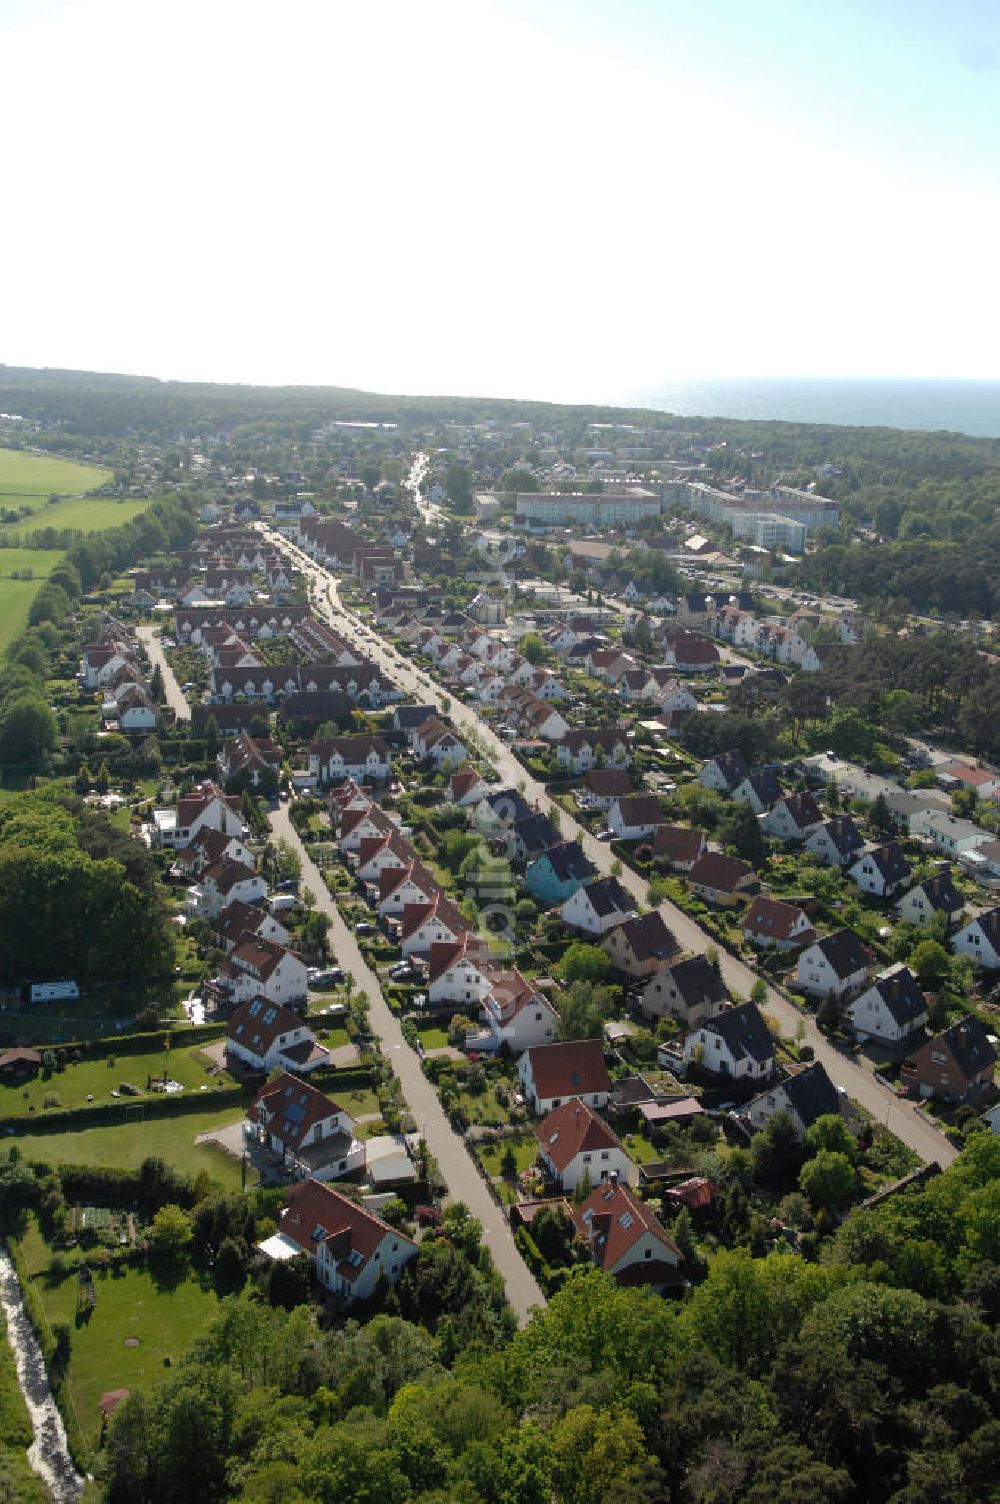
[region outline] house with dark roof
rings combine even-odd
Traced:
[[[899,901],[898,908],[900,918],[907,923],[919,926],[925,925],[939,914],[945,915],[948,924],[957,923],[964,914],[965,899],[955,886],[950,871],[946,866],[932,877],[910,889]]]
[[[595,1111],[579,1098],[571,1098],[548,1113],[534,1128],[540,1162],[547,1177],[565,1192],[574,1192],[585,1179],[595,1185],[615,1175],[626,1183],[635,1183],[636,1168],[615,1134]]]
[[[559,766],[579,776],[593,768],[601,767],[626,768],[630,760],[628,743],[624,732],[612,727],[595,729],[589,728],[568,728],[556,746],[556,758]]]
[[[276,1068],[298,1074],[305,1074],[329,1062],[329,1051],[317,1043],[312,1032],[299,1016],[283,1006],[267,1002],[263,997],[257,997],[239,1006],[228,1022],[225,1049],[227,1062],[239,1068],[260,1071],[270,1071]]]
[[[974,1014],[967,1014],[948,1028],[919,1047],[902,1063],[900,1080],[910,1092],[922,1098],[933,1097],[946,1102],[962,1103],[974,1100],[992,1088],[997,1056],[985,1029]]]
[[[725,1011],[733,1000],[722,978],[719,968],[711,965],[703,954],[699,953],[675,961],[651,977],[644,988],[639,1001],[639,1009],[647,1018],[656,1019],[671,1015],[692,1029]]]
[[[631,774],[627,768],[603,767],[589,769],[581,778],[581,792],[582,798],[590,808],[608,810],[616,799],[627,796],[632,790]]]
[[[662,822],[655,830],[653,841],[653,857],[668,862],[675,871],[689,872],[696,861],[703,855],[707,848],[707,837],[704,830]]]
[[[783,1112],[791,1119],[799,1139],[803,1139],[807,1130],[821,1117],[831,1115],[840,1116],[842,1111],[841,1097],[822,1063],[816,1061],[799,1070],[783,1081],[774,1083],[748,1104],[746,1116],[754,1128],[761,1129],[776,1115]]]
[[[525,862],[532,861],[558,843],[558,834],[551,820],[546,814],[539,812],[532,812],[529,816],[514,823],[510,831],[508,841],[508,855],[515,862]]]
[[[705,762],[698,777],[703,786],[723,794],[732,794],[750,775],[751,771],[742,753],[736,749],[718,754]]]
[[[691,890],[709,904],[725,907],[733,907],[752,896],[758,886],[755,872],[749,864],[739,859],[722,853],[709,851],[704,853],[690,868],[688,878]]]
[[[817,937],[807,914],[798,905],[759,894],[751,900],[743,919],[743,935],[747,941],[761,948],[793,949],[809,943]]]
[[[391,755],[389,747],[382,737],[369,735],[354,735],[314,740],[306,749],[309,771],[316,777],[320,787],[350,779],[357,781],[385,782],[391,774]]]
[[[870,958],[858,936],[850,929],[842,929],[820,938],[801,952],[797,963],[796,984],[801,991],[820,998],[831,996],[844,998],[861,989],[867,981]]]
[[[566,925],[589,934],[602,935],[637,912],[635,902],[615,877],[602,877],[579,887],[560,907],[559,914]]]
[[[848,815],[836,815],[813,828],[805,838],[805,849],[825,864],[842,868],[850,865],[864,849],[864,839],[854,820]]]
[[[823,816],[814,796],[809,791],[783,796],[763,819],[763,826],[769,835],[786,842],[804,842],[809,834],[823,822]]]
[[[897,841],[890,841],[863,853],[855,859],[847,874],[861,891],[877,897],[890,898],[901,890],[909,880],[911,869]]]
[[[955,954],[968,956],[979,966],[987,970],[1000,970],[1000,906],[996,906],[982,913],[961,929],[952,939],[952,948]]]
[[[288,1260],[305,1252],[312,1260],[318,1282],[348,1303],[371,1297],[380,1275],[395,1283],[418,1250],[415,1243],[369,1210],[312,1177],[289,1190],[276,1233],[259,1244],[260,1251],[273,1260]]]
[[[740,1080],[766,1080],[771,1076],[774,1064],[774,1045],[764,1019],[755,1003],[747,1002],[735,1008],[731,1008],[706,1021],[685,1039],[683,1049],[686,1066],[696,1062],[700,1069],[714,1075]]]
[[[229,905],[218,915],[213,927],[222,949],[228,954],[247,935],[258,936],[287,947],[290,933],[266,907],[237,900]]]
[[[616,971],[633,979],[647,978],[664,969],[679,953],[680,947],[658,911],[654,910],[624,921],[606,933],[600,943]]]
[[[365,1162],[365,1145],[355,1137],[355,1122],[345,1110],[312,1085],[286,1072],[281,1072],[259,1090],[247,1109],[248,1133],[261,1149],[277,1157],[284,1172],[296,1180],[312,1177],[325,1181],[362,1169]]]
[[[592,1261],[615,1278],[618,1285],[662,1290],[680,1283],[681,1254],[648,1206],[618,1180],[599,1185],[573,1211],[574,1223]]]
[[[776,802],[782,797],[783,791],[775,770],[768,768],[750,774],[739,783],[732,793],[732,799],[736,802],[748,804],[754,814],[760,815],[771,809]]]
[[[845,1018],[849,1021],[859,1042],[871,1041],[892,1048],[911,1045],[915,1037],[921,1034],[927,1023],[926,1001],[914,975],[904,963],[898,963],[877,974],[871,985],[845,1007]]]
[[[578,841],[559,841],[528,864],[524,879],[525,890],[546,908],[565,902],[577,889],[597,875],[597,870]]]
[[[599,1108],[606,1106],[610,1092],[610,1079],[600,1039],[552,1043],[528,1048],[521,1057],[518,1068],[523,1094],[535,1113],[542,1116],[572,1099],[578,1098],[589,1106]]]
[[[619,840],[634,841],[651,837],[657,826],[663,820],[663,810],[657,797],[651,794],[636,794],[614,799],[608,817],[608,826]]]

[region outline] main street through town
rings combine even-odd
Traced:
[[[818,1029],[813,1018],[799,1009],[769,984],[765,1010],[774,1018],[784,1036],[811,1046],[835,1083],[915,1152],[924,1163],[950,1164],[957,1152],[942,1133],[911,1103],[900,1100],[862,1064],[835,1048]],[[397,652],[340,601],[335,578],[277,531],[260,524],[274,544],[291,556],[307,577],[314,609],[378,665],[387,678],[419,701],[440,703],[444,692],[441,686]],[[510,748],[470,706],[452,697],[448,713],[454,726],[480,744],[503,781],[522,790],[524,797],[546,813],[556,808],[542,784],[525,770]],[[733,995],[748,998],[759,974],[724,950],[689,916],[667,900],[657,907],[682,948],[703,953],[710,945],[719,950],[722,977]],[[559,807],[557,813],[563,838],[577,839],[600,872],[609,875],[615,860],[607,845],[598,841]],[[638,903],[648,905],[648,884],[636,873],[623,864],[619,881]]]

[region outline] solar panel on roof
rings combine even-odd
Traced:
[[[352,1249],[348,1255],[348,1261],[351,1266],[358,1269],[364,1261],[363,1255],[357,1249]]]
[[[273,1007],[268,1009],[264,1016],[263,1022],[266,1025],[272,1024],[277,1015],[276,1011]]]
[[[326,1231],[322,1224],[316,1224],[311,1234],[311,1241],[322,1241],[326,1236]]]
[[[256,999],[250,1004],[249,1015],[252,1017],[256,1017],[260,1010],[261,1006],[261,999]]]

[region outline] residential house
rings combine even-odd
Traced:
[[[548,1113],[535,1127],[539,1160],[547,1177],[566,1193],[573,1193],[584,1183],[593,1185],[609,1179],[613,1175],[625,1183],[635,1182],[636,1168],[613,1131],[586,1103],[577,1098],[572,1098]]]
[[[621,1179],[596,1187],[572,1213],[577,1230],[595,1264],[613,1277],[619,1285],[629,1287],[642,1286],[656,1291],[678,1285],[683,1256],[645,1202],[634,1196]]]
[[[268,890],[266,879],[252,867],[227,858],[223,858],[202,870],[196,885],[189,891],[191,908],[202,918],[213,920],[226,908],[237,901],[250,905],[262,903],[266,899]]]
[[[703,954],[696,954],[673,962],[649,980],[639,999],[639,1010],[652,1020],[671,1015],[692,1029],[725,1011],[733,1000],[722,979],[719,967],[711,965]]]
[[[562,841],[552,846],[529,864],[524,877],[524,889],[546,909],[565,902],[577,889],[597,875],[597,869],[584,852],[578,841]]]
[[[601,1040],[585,1040],[554,1043],[531,1047],[522,1054],[517,1069],[523,1093],[536,1115],[544,1115],[565,1102],[577,1098],[594,1108],[605,1108],[610,1092],[610,1081]]]
[[[489,989],[482,1000],[483,1015],[497,1049],[506,1047],[515,1057],[532,1047],[549,1043],[558,1039],[559,1015],[551,1003],[515,968],[491,970]]]
[[[436,771],[448,770],[453,771],[468,760],[467,750],[451,730],[437,716],[431,716],[412,734],[411,741],[414,753],[420,760],[430,763]]]
[[[852,864],[864,849],[864,839],[853,819],[848,815],[837,815],[813,828],[805,838],[805,849],[826,865],[844,867]]]
[[[266,907],[236,900],[223,909],[217,917],[213,926],[222,949],[228,954],[245,935],[257,936],[287,946],[290,937],[288,931]]]
[[[823,815],[813,795],[807,791],[799,794],[786,795],[780,799],[764,818],[763,825],[768,834],[787,842],[804,842],[809,834],[823,822]]]
[[[633,789],[630,772],[625,768],[605,767],[591,769],[584,774],[581,780],[582,802],[592,809],[609,810],[615,800],[629,795]]]
[[[635,902],[615,877],[603,877],[579,887],[560,907],[559,914],[565,924],[572,928],[594,935],[602,935],[636,913]]]
[[[764,1019],[755,1003],[747,1002],[735,1008],[730,1008],[705,1021],[685,1039],[683,1048],[685,1064],[696,1063],[704,1072],[737,1080],[770,1078],[774,1064],[774,1045]]]
[[[370,1298],[381,1275],[394,1284],[418,1249],[415,1243],[369,1210],[314,1178],[292,1187],[276,1233],[259,1245],[262,1252],[273,1260],[288,1260],[304,1252],[311,1258],[319,1284],[348,1303]]]
[[[808,1129],[821,1117],[842,1114],[841,1097],[822,1063],[816,1061],[797,1071],[783,1081],[774,1083],[749,1103],[746,1115],[753,1127],[763,1129],[778,1113],[784,1113],[790,1118],[799,1141],[803,1140]]]
[[[750,903],[743,920],[743,939],[761,948],[794,949],[811,942],[817,937],[811,923],[803,909],[795,904],[758,894]]]
[[[317,1043],[312,1032],[299,1016],[282,1006],[257,996],[239,1006],[228,1022],[225,1050],[228,1064],[257,1071],[270,1071],[277,1068],[295,1073],[305,1074],[329,1062],[329,1051]]]
[[[259,1145],[279,1157],[285,1171],[298,1181],[313,1177],[323,1182],[363,1169],[365,1161],[365,1145],[355,1137],[355,1122],[346,1111],[316,1088],[286,1072],[281,1072],[258,1091],[248,1108],[249,1130]]]
[[[829,996],[844,998],[863,987],[868,978],[869,956],[858,936],[850,929],[842,929],[822,937],[804,950],[799,957],[796,973],[796,984],[800,990],[821,998]]]
[[[956,817],[943,811],[929,810],[911,817],[909,834],[930,844],[944,854],[956,857],[979,846],[990,839],[988,832],[982,827],[969,820]]]
[[[391,774],[391,751],[381,736],[354,735],[315,740],[307,748],[308,766],[322,787],[350,778],[356,781],[385,782]]]
[[[781,799],[783,792],[776,771],[770,768],[766,768],[757,772],[751,773],[736,786],[731,795],[734,802],[747,803],[754,814],[759,816],[767,812]]]
[[[663,810],[657,797],[651,794],[636,794],[614,799],[608,817],[608,825],[618,840],[635,841],[651,837],[663,818]]]
[[[428,999],[431,1004],[450,1003],[461,1005],[479,1005],[491,989],[493,963],[487,942],[468,930],[461,938],[451,944],[441,943],[431,947],[428,966]]]
[[[515,822],[510,828],[507,840],[507,853],[511,860],[518,863],[524,863],[534,860],[558,842],[558,833],[551,819],[543,813],[534,812],[523,819]]]
[[[848,875],[861,891],[877,897],[891,898],[906,884],[910,876],[910,868],[898,842],[890,841],[865,852],[855,860],[848,870]]]
[[[438,892],[423,900],[406,904],[401,917],[400,936],[403,958],[428,957],[436,944],[453,944],[470,930],[469,923],[453,901],[443,893]]]
[[[953,937],[952,948],[955,954],[971,957],[977,965],[987,970],[1000,970],[1000,905],[983,912],[965,926]]]
[[[690,867],[687,879],[692,891],[709,904],[725,907],[734,907],[752,895],[757,886],[756,874],[749,864],[739,859],[717,852],[706,852]]]
[[[225,796],[213,782],[206,781],[192,794],[181,798],[175,806],[153,810],[153,834],[155,843],[163,847],[181,849],[189,845],[202,829],[209,828],[222,831],[229,835],[243,837],[244,829],[238,796]]]
[[[927,1015],[926,1001],[914,975],[904,963],[897,963],[878,974],[870,986],[845,1007],[845,1013],[859,1042],[871,1041],[893,1048],[908,1044],[926,1027]]]
[[[219,984],[236,1004],[259,997],[271,1003],[287,1006],[305,1003],[308,989],[306,967],[298,953],[261,935],[247,933],[237,942],[220,968]]]
[[[603,937],[600,945],[609,957],[616,971],[636,980],[647,978],[664,969],[679,952],[677,941],[666,925],[660,913],[654,910],[641,916],[637,915],[612,928]]]
[[[474,807],[489,791],[489,786],[477,769],[467,764],[452,774],[449,781],[448,792],[449,801],[460,808]]]
[[[577,777],[595,767],[628,767],[630,756],[625,733],[615,728],[589,729],[572,728],[566,731],[556,747],[556,759],[560,767],[568,769]]]
[[[654,832],[653,857],[667,862],[676,871],[689,872],[695,863],[707,850],[707,836],[703,830],[667,823],[659,824]]]
[[[901,1083],[921,1098],[933,1097],[946,1102],[962,1103],[974,1100],[992,1087],[997,1056],[985,1029],[974,1014],[966,1014],[961,1019],[919,1047],[901,1066]]]
[[[282,746],[269,738],[254,738],[247,730],[240,728],[234,737],[225,741],[217,757],[220,772],[227,784],[244,779],[255,789],[263,787],[275,790],[284,755]]]
[[[964,913],[965,900],[954,884],[950,871],[946,867],[932,877],[910,889],[899,901],[898,910],[900,918],[907,923],[920,926],[927,924],[938,914],[944,914],[949,926],[959,921]]]
[[[376,910],[380,918],[400,917],[409,903],[424,901],[440,889],[435,876],[416,858],[404,868],[384,868],[380,874],[378,893],[375,902]]]
[[[732,794],[750,775],[751,771],[742,753],[736,749],[718,754],[705,762],[699,774],[700,781],[704,787],[723,794]]]

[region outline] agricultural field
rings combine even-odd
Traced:
[[[159,1278],[151,1270],[128,1268],[95,1274],[95,1304],[85,1319],[77,1321],[78,1281],[73,1271],[61,1275],[50,1269],[51,1252],[33,1222],[21,1244],[34,1288],[50,1328],[59,1323],[67,1325],[72,1333],[65,1400],[75,1416],[85,1445],[95,1447],[100,1433],[99,1399],[107,1391],[120,1388],[146,1388],[163,1375],[165,1359],[178,1360],[214,1318],[219,1303],[213,1290],[188,1273],[177,1280]]]
[[[43,581],[63,556],[62,551],[18,548],[0,549],[0,650],[24,629],[31,602]],[[32,578],[10,578],[15,574],[22,574],[28,570],[32,571]]]
[[[108,469],[46,455],[36,455],[25,451],[0,448],[0,509],[30,507],[34,510],[45,505],[49,496],[78,497],[99,488],[112,479],[112,473]]]

